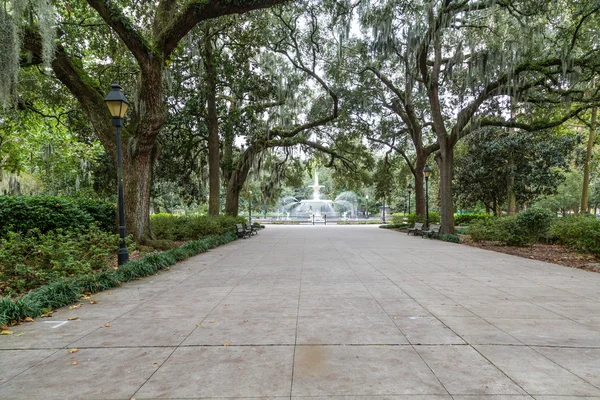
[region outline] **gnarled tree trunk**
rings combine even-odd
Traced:
[[[440,140],[440,149],[436,156],[436,161],[440,171],[439,189],[440,195],[441,227],[441,233],[454,233],[454,216],[453,195],[452,186],[453,174],[454,156],[453,147],[448,139],[444,140]]]

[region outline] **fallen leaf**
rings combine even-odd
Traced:
[[[151,363],[154,365],[155,365],[159,364],[156,362]]]
[[[74,353],[79,351],[79,349],[77,348],[73,348],[69,350],[69,353]]]
[[[68,308],[71,309],[77,309],[82,308],[80,307],[84,304],[81,303],[79,304],[73,305]]]
[[[15,336],[19,336],[19,337],[24,335],[22,334],[24,333],[19,333]]]
[[[71,321],[73,321],[79,319],[79,317],[70,317],[66,320]]]
[[[211,320],[210,323],[214,323],[215,321],[216,320]]]
[[[78,362],[76,361],[71,364],[73,365],[78,365]]]
[[[0,333],[0,335],[12,335],[13,333],[12,331],[6,330],[2,330]]]
[[[229,343],[225,343],[224,345],[223,343],[223,346],[228,347],[231,345]]]
[[[7,330],[9,329],[7,325],[2,325],[1,327],[0,325],[0,330]]]
[[[197,327],[200,327],[201,325],[201,323],[196,324]]]
[[[26,317],[24,320],[24,322],[34,322],[34,319],[30,317]]]
[[[112,325],[113,324],[107,323],[103,326],[106,327],[111,327]]]
[[[90,301],[90,304],[94,305],[92,304],[97,304],[97,301]]]
[[[89,295],[84,295],[80,298],[84,300],[88,300],[92,297]]]

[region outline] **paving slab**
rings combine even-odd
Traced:
[[[96,295],[74,308],[64,307],[51,316],[10,328],[15,334],[0,337],[0,399],[202,399],[419,400],[567,400],[600,398],[600,275],[471,247],[414,237],[372,226],[270,226],[250,239],[236,241],[175,265],[169,270]]]

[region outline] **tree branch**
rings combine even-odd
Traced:
[[[245,13],[252,10],[266,8],[286,2],[286,0],[194,0],[188,3],[180,14],[172,18],[171,22],[162,29],[156,38],[156,43],[164,58],[168,58],[177,46],[180,40],[193,28],[200,22],[226,15]]]

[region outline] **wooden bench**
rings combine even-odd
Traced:
[[[244,239],[248,236],[250,236],[251,232],[244,228],[245,227],[241,224],[236,224],[237,236],[239,238],[244,238]]]
[[[249,223],[247,223],[246,228],[247,231],[249,231],[249,235],[257,234],[258,231],[256,227]]]
[[[415,223],[414,227],[408,229],[407,234],[410,235],[410,233],[413,233],[413,235],[422,234],[423,230],[423,223]]]

